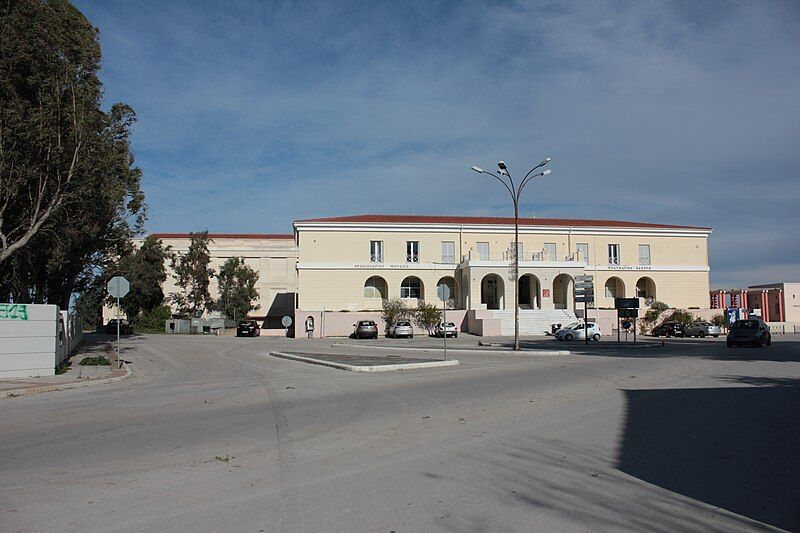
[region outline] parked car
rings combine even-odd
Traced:
[[[691,325],[686,327],[684,333],[685,337],[701,337],[710,336],[717,338],[722,332],[721,328],[708,322],[696,322]]]
[[[355,338],[373,338],[377,339],[378,335],[378,329],[377,325],[374,321],[368,320],[362,320],[353,325],[355,326],[354,334]]]
[[[238,322],[236,333],[237,337],[245,336],[256,337],[260,335],[260,326],[256,321],[252,320],[244,320]]]
[[[447,336],[458,337],[458,329],[453,322],[448,322],[446,323],[439,323],[435,326],[434,333],[435,337],[443,337]]]
[[[555,331],[555,338],[558,340],[567,341],[571,341],[575,339],[584,340],[586,337],[587,332],[590,339],[595,341],[599,341],[602,335],[602,333],[598,325],[593,322],[588,322],[584,330],[584,322],[575,322]]]
[[[737,345],[752,345],[760,347],[764,345],[771,346],[771,333],[767,324],[760,319],[737,320],[730,328],[726,340],[727,347]]]
[[[394,338],[401,337],[413,338],[413,329],[412,324],[408,321],[399,321],[389,328],[388,335],[389,336]]]
[[[119,321],[120,327],[119,325],[120,334],[133,334],[132,328],[126,319],[120,319]],[[117,331],[117,319],[111,319],[106,325],[106,333],[116,335]]]
[[[651,334],[656,337],[663,336],[670,337],[674,336],[679,337],[685,337],[685,325],[679,322],[667,321],[655,327]]]

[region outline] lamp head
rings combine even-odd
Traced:
[[[541,166],[545,165],[551,161],[551,158],[549,157],[545,157],[540,164],[540,166]]]
[[[472,170],[479,173],[483,173],[485,171],[481,168],[476,166],[472,166],[471,169]]]
[[[502,161],[502,160],[498,162],[498,165],[499,169],[504,170],[508,169],[504,161]]]
[[[548,169],[544,171],[540,174],[543,176],[549,175],[552,171],[553,170]]]

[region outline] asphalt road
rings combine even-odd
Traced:
[[[568,356],[458,353],[459,367],[376,374],[358,374],[266,356],[269,348],[306,352],[332,350],[330,341],[155,335],[128,339],[124,353],[136,374],[125,382],[0,400],[0,531],[10,531],[619,531],[800,530],[800,338],[793,336],[777,339],[771,348],[726,350],[723,340],[673,340],[664,348],[615,350],[608,344]],[[365,344],[363,349],[337,348],[359,353],[392,354]],[[457,339],[474,347],[475,337]]]

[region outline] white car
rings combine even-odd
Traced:
[[[584,322],[577,322],[568,325],[556,331],[555,336],[556,339],[566,341],[571,341],[575,339],[580,340],[584,340],[586,337],[587,330],[590,340],[599,341],[602,335],[602,332],[595,322],[588,322],[586,331],[584,328]]]
[[[448,322],[446,323],[438,323],[435,328],[434,332],[435,336],[440,337],[449,336],[458,337],[458,329],[453,322]]]
[[[413,328],[410,322],[401,320],[397,322],[389,328],[388,332],[388,336],[395,338],[400,337],[404,337],[413,338]]]
[[[685,328],[684,335],[686,337],[692,337],[696,336],[699,337],[711,336],[715,338],[719,337],[722,333],[721,327],[705,322],[697,322]]]

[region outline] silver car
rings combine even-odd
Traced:
[[[413,338],[413,327],[409,321],[397,321],[393,326],[389,328],[388,335],[389,336],[394,338],[401,337]]]
[[[698,322],[686,327],[684,337],[700,337],[711,336],[715,338],[719,337],[722,333],[721,327],[705,322]]]
[[[453,322],[449,322],[445,323],[439,323],[435,326],[434,333],[435,337],[442,337],[449,336],[458,337],[458,329]]]
[[[378,329],[377,325],[374,321],[368,320],[362,320],[353,325],[355,326],[354,334],[354,338],[371,338],[378,339]]]

